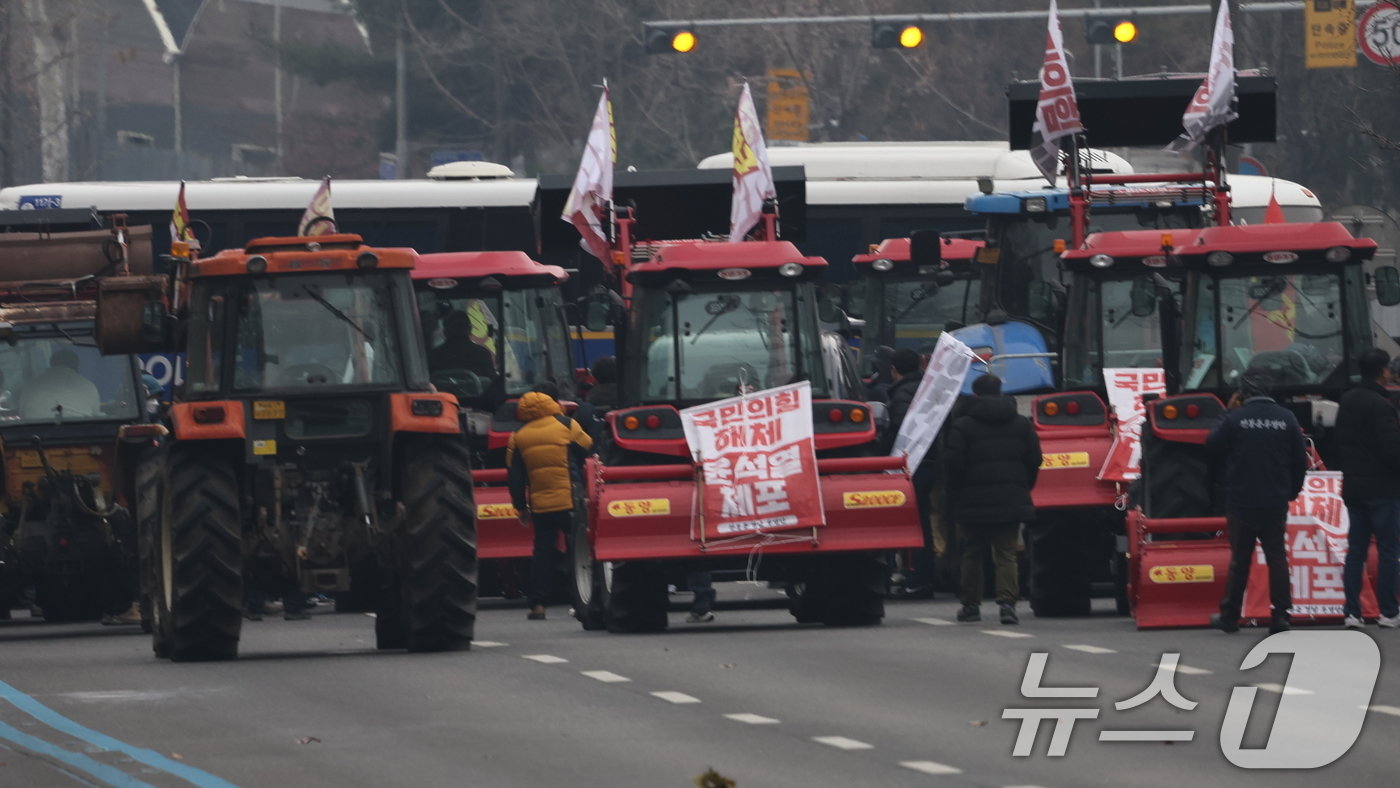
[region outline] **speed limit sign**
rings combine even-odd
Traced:
[[[1367,10],[1360,19],[1357,26],[1357,35],[1361,52],[1374,63],[1384,66],[1400,64],[1400,9],[1393,5],[1384,3],[1378,3]]]

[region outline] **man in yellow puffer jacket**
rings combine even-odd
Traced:
[[[558,390],[545,383],[520,398],[517,407],[517,418],[524,423],[509,439],[506,458],[512,500],[523,524],[535,528],[528,594],[531,609],[528,618],[535,621],[545,619],[545,603],[549,595],[559,533],[572,534],[575,507],[575,486],[581,484],[582,462],[592,448],[592,441],[579,423],[565,415],[556,399]]]

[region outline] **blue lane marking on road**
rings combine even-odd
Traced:
[[[92,776],[104,784],[113,788],[154,788],[149,784],[141,781],[113,767],[99,762],[83,754],[68,751],[42,739],[22,732],[6,723],[0,722],[0,736],[16,744],[25,749],[59,761],[67,766]]]
[[[238,788],[233,784],[201,770],[172,760],[154,751],[133,746],[81,725],[47,707],[5,682],[0,681],[0,696],[25,713],[61,732],[90,744],[102,750],[125,753],[134,760],[180,778],[199,788]],[[111,783],[118,788],[138,788],[148,784],[132,781],[124,783]],[[133,779],[120,772],[115,772],[125,779]]]

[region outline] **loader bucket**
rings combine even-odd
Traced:
[[[97,346],[104,355],[117,355],[161,352],[173,350],[167,328],[163,299],[165,279],[159,276],[122,276],[99,279],[95,330]]]
[[[724,550],[750,550],[760,545],[767,554],[802,554],[907,549],[924,546],[924,535],[918,519],[913,488],[900,457],[818,459],[818,467],[826,524],[816,528],[772,532],[792,537],[772,542],[760,534],[751,538],[707,543],[700,538],[696,481],[692,465],[622,466],[591,466],[591,517],[596,559],[607,561],[696,558]]]

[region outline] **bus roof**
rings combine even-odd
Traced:
[[[482,207],[528,207],[535,196],[536,180],[503,178],[492,180],[332,180],[333,205],[337,208],[426,208],[463,206]],[[33,184],[0,189],[0,209],[47,208],[94,208],[101,212],[172,210],[178,196],[180,181],[132,181],[128,182],[84,182]],[[188,210],[269,210],[306,208],[321,181],[297,178],[234,178],[185,182]]]

